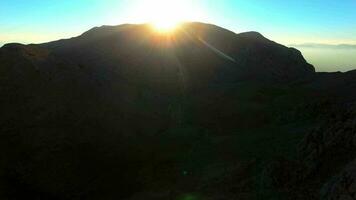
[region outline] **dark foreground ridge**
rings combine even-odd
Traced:
[[[171,35],[157,34],[147,25],[136,25],[104,26],[91,29],[78,37],[41,44],[24,45],[20,44],[7,44],[0,49],[0,199],[71,199],[176,200],[197,199],[211,200],[222,199],[323,199],[338,200],[355,198],[356,172],[355,166],[356,128],[355,108],[356,72],[338,73],[316,73],[314,67],[307,63],[299,51],[273,42],[256,32],[251,32],[236,34],[218,26],[200,23],[185,23]]]

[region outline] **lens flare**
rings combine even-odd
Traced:
[[[132,22],[137,23],[150,23],[154,29],[158,32],[163,33],[167,33],[172,32],[178,28],[181,23],[188,21],[204,21],[204,15],[201,8],[196,6],[196,2],[192,0],[133,0],[132,7],[129,15]]]

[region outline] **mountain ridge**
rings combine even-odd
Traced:
[[[257,63],[253,64],[254,60],[246,60],[250,53],[245,49],[254,49],[260,52],[250,52],[255,54],[257,53],[274,55],[267,52],[265,48],[269,46],[276,48],[274,56],[280,56],[283,51],[287,52],[287,49],[281,50],[285,47],[267,39],[257,32],[249,32],[238,34],[231,32],[217,26],[199,23],[188,23],[181,26],[176,32],[175,43],[176,47],[171,47],[176,49],[183,48],[187,48],[187,45],[200,45],[196,38],[203,39],[204,41],[230,57],[240,61],[240,68],[244,68],[245,65],[255,66],[263,64],[269,58],[267,57]],[[112,56],[110,59],[102,58],[107,61],[111,59],[118,61],[112,61],[110,65],[115,65],[114,63],[125,58],[119,58],[117,55],[124,54],[131,56],[119,49],[120,45],[132,48],[150,48],[156,51],[157,47],[154,40],[157,36],[148,24],[138,25],[127,24],[116,26],[104,26],[99,28],[95,28],[88,31],[77,37],[36,45],[48,49],[56,54],[60,52],[70,51],[71,48],[77,48],[72,44],[81,45],[104,45],[108,47],[102,47],[104,51],[110,48],[119,52],[115,55],[111,55],[107,51],[105,56]],[[301,53],[294,49],[290,49],[291,55],[291,59],[300,59],[301,63],[307,63],[302,57]],[[108,41],[111,42],[117,40],[119,46],[114,46],[108,43],[107,44],[99,43]],[[97,57],[101,52],[93,53],[93,55],[82,55],[88,57]],[[166,42],[163,36],[161,38],[157,38],[162,45]],[[266,71],[263,69],[251,69],[251,74],[254,71]],[[140,47],[136,40],[141,40],[144,46]],[[275,69],[280,72],[273,72],[277,76],[284,69]],[[90,47],[80,47],[83,49],[71,53],[74,54]],[[221,40],[226,38],[227,37],[226,41],[236,41],[231,43],[226,43]],[[133,49],[130,51],[140,52],[142,49]],[[310,67],[309,71],[315,71],[314,67]],[[97,44],[93,43],[89,43],[89,41],[97,41]],[[266,75],[259,75],[261,79]],[[296,67],[292,70],[301,70]],[[188,52],[190,49],[182,50]],[[130,39],[130,44],[126,43]],[[159,48],[158,51],[152,53],[159,53]],[[67,44],[67,50],[64,49]],[[240,55],[241,59],[236,57]],[[295,72],[289,74],[297,74]],[[100,37],[103,38],[100,42]],[[286,73],[284,76],[288,76]]]

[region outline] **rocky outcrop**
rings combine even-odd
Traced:
[[[339,110],[327,114],[326,121],[314,129],[308,134],[306,136],[301,143],[299,150],[301,158],[305,164],[307,162],[311,170],[318,170],[318,167],[328,161],[329,158],[335,156],[339,157],[340,159],[345,158],[345,152],[352,152],[356,147],[356,110],[351,108],[353,106],[348,106],[345,108],[339,108]],[[334,165],[337,163],[333,163]]]
[[[319,124],[308,133],[300,143],[298,147],[298,159],[285,158],[277,159],[270,163],[265,167],[266,187],[271,187],[285,195],[287,199],[314,199],[337,200],[351,200],[355,199],[356,189],[356,163],[355,159],[356,155],[356,110],[354,106],[350,105],[336,105],[332,106],[328,105],[324,111],[319,113]]]
[[[322,198],[322,199],[329,200],[355,200],[356,198],[356,160],[355,160],[346,166],[339,174],[334,177],[323,187],[321,192]]]

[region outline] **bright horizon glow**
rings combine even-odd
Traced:
[[[135,23],[148,23],[152,25],[155,30],[161,33],[168,33],[173,31],[182,23],[186,21],[204,21],[204,15],[201,8],[198,8],[196,4],[197,1],[187,0],[132,0],[132,2],[128,12],[126,15],[131,17],[128,21]]]
[[[32,43],[39,43],[77,36],[96,26],[107,25],[116,25],[128,23],[140,24],[145,23],[157,24],[157,27],[163,27],[163,30],[174,26],[177,22],[186,21],[198,21],[217,25],[235,32],[258,31],[268,38],[285,45],[293,44],[314,43],[340,44],[341,43],[356,44],[356,28],[355,24],[356,14],[356,0],[335,1],[329,0],[305,0],[291,1],[275,0],[267,1],[253,0],[249,1],[241,0],[120,0],[56,0],[52,1],[34,0],[0,0],[0,45],[11,42]]]
[[[161,21],[151,22],[152,25],[155,30],[159,33],[169,33],[174,32],[175,29],[179,26],[179,22],[173,21],[168,21],[170,20],[164,21],[165,20]]]
[[[180,0],[170,1],[165,0],[143,1],[142,0],[138,2],[143,7],[139,6],[136,8],[141,10],[133,11],[141,14],[136,15],[143,20],[147,20],[153,26],[155,30],[161,33],[165,33],[172,32],[182,21],[192,17],[192,12],[188,9],[192,7],[188,1],[184,1]]]

